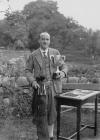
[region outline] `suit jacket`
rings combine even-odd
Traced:
[[[44,69],[42,64],[43,62],[42,55],[40,49],[35,50],[37,51],[32,52],[28,59],[26,63],[26,74],[28,79],[30,83],[34,81],[34,79],[35,81],[37,76],[38,78],[41,74],[42,76],[43,70]],[[62,89],[61,79],[57,79],[59,80],[53,80],[54,88],[55,92],[57,93],[61,93]],[[48,49],[49,59],[50,59],[50,55],[58,55],[60,54],[58,50],[51,48]],[[50,62],[50,70],[51,76],[56,70],[56,66],[52,63],[51,59]],[[64,60],[61,65],[60,70],[62,70],[66,75],[67,73],[67,66],[65,65]]]

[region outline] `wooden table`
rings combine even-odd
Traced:
[[[57,140],[59,139],[72,140],[73,137],[76,136],[77,136],[77,140],[80,140],[80,131],[84,130],[85,128],[89,128],[94,129],[94,134],[96,137],[97,129],[97,98],[100,93],[100,91],[86,90],[85,90],[78,89],[74,90],[58,95],[55,96],[55,98],[57,102]],[[76,132],[67,138],[65,137],[60,136],[60,117],[61,105],[64,105],[73,106],[77,108],[77,112],[76,113],[77,117],[75,118],[77,118],[76,123]],[[81,125],[81,108],[83,104],[87,103],[90,98],[93,98],[94,96],[95,102],[95,113],[94,122],[94,126],[86,125]]]

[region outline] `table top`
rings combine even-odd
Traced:
[[[75,89],[75,90],[68,91],[64,93],[59,95],[59,97],[62,97],[67,99],[71,99],[82,100],[82,101],[89,98],[94,96],[100,94],[100,91],[86,90],[79,89]]]

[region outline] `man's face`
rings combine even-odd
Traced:
[[[46,34],[42,35],[41,35],[39,40],[40,46],[43,50],[47,49],[49,47],[50,43],[50,36]]]

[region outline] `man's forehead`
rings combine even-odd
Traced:
[[[46,32],[44,32],[40,34],[40,38],[41,38],[45,37],[50,39],[50,35]]]

